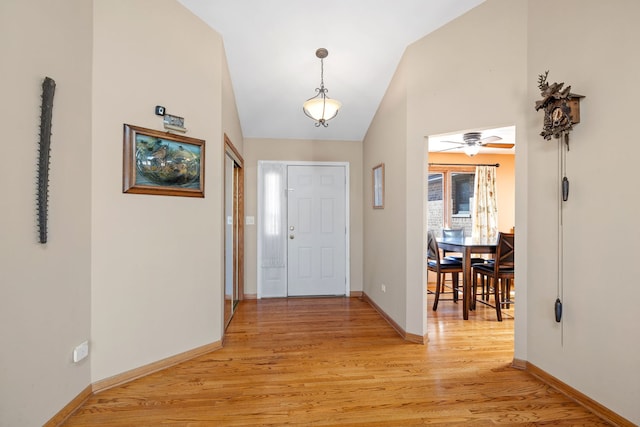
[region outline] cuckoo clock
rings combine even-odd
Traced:
[[[562,201],[559,206],[558,235],[558,244],[559,252],[558,257],[559,269],[557,289],[557,297],[554,304],[555,318],[556,322],[561,322],[563,306],[561,298],[563,286],[562,272],[564,255],[563,236],[563,202],[567,202],[569,194],[569,181],[566,175],[566,153],[569,149],[569,132],[573,129],[573,125],[580,122],[580,100],[583,96],[571,93],[571,86],[564,87],[564,83],[555,83],[551,84],[547,83],[548,71],[538,77],[538,86],[541,92],[542,100],[536,102],[535,107],[536,111],[543,110],[544,114],[543,130],[540,135],[549,140],[553,137],[559,140],[559,164],[558,177]]]
[[[540,75],[538,81],[538,86],[541,92],[542,100],[536,102],[535,109],[537,110],[544,109],[544,119],[543,130],[541,134],[545,139],[550,140],[552,136],[556,138],[563,138],[568,145],[568,132],[572,130],[573,125],[580,122],[580,99],[585,96],[570,93],[571,85],[563,89],[564,83],[556,83],[550,84],[547,82],[548,72],[547,70],[544,75]]]

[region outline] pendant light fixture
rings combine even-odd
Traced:
[[[316,50],[316,56],[321,60],[321,78],[320,87],[315,89],[317,95],[307,100],[303,105],[303,112],[310,118],[316,121],[315,126],[318,127],[320,126],[327,127],[328,125],[327,121],[333,119],[337,114],[342,105],[339,101],[329,98],[327,95],[328,90],[324,87],[323,74],[323,59],[328,56],[328,51],[324,48],[320,48]]]

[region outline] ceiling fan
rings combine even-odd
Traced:
[[[503,148],[508,149],[513,148],[515,144],[511,143],[494,143],[503,139],[498,136],[490,136],[482,138],[481,132],[469,132],[462,135],[463,142],[455,141],[441,141],[444,143],[456,144],[456,146],[439,151],[441,152],[448,151],[460,148],[462,148],[467,155],[471,157],[477,154],[481,147],[494,148]]]

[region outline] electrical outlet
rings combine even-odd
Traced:
[[[386,292],[386,288],[385,284],[381,284],[381,290],[383,293]]]
[[[88,341],[84,341],[84,342],[77,346],[73,351],[73,362],[76,363],[82,360],[88,356],[89,352],[89,346]]]

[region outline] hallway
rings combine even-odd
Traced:
[[[228,329],[223,349],[93,396],[63,425],[70,426],[149,426],[153,425],[196,426],[334,425],[401,426],[430,424],[517,425],[576,425],[595,426],[608,424],[527,373],[510,367],[513,355],[513,320],[509,317],[497,323],[494,309],[480,305],[467,322],[460,320],[460,304],[442,301],[437,313],[429,312],[429,343],[423,346],[406,342],[366,303],[356,298],[291,298],[243,301]]]

